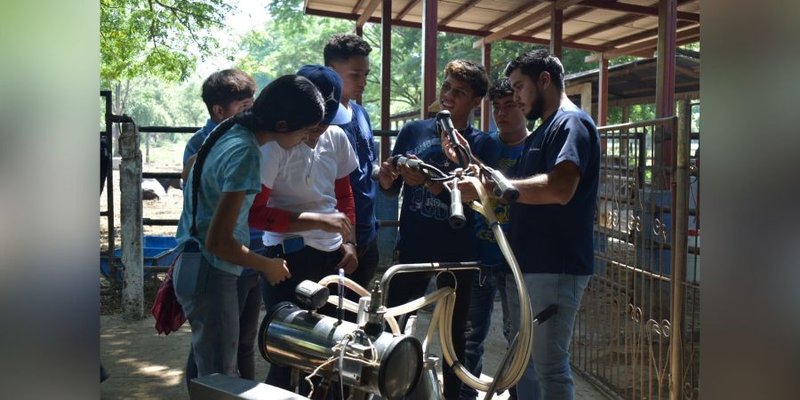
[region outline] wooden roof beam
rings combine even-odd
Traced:
[[[359,10],[361,9],[362,5],[365,0],[358,0],[358,1],[351,11],[354,14],[359,14]]]
[[[490,31],[495,28],[522,14],[524,11],[531,10],[542,3],[542,0],[533,0],[524,3],[516,9],[480,28],[481,31]]]
[[[336,18],[354,21],[358,19],[360,15],[309,8],[305,11],[307,15],[314,15],[324,17]],[[483,37],[492,33],[489,31],[484,31],[445,26],[440,26],[438,31]],[[551,40],[547,39],[541,39],[516,35],[509,35],[504,39],[526,43],[538,44],[548,46]],[[593,52],[602,52],[606,48],[598,46],[571,42],[563,42],[563,47],[590,51]],[[392,26],[398,26],[414,28],[421,28],[421,23],[417,22],[404,21],[394,16],[392,20]],[[377,17],[370,17],[366,22],[373,23],[381,23],[381,18]]]
[[[418,4],[420,0],[411,0],[398,14],[396,18],[398,20],[400,20],[406,16],[410,11],[410,10]]]
[[[587,56],[584,61],[587,62],[597,62],[601,56],[607,59],[623,55],[631,55],[642,56],[642,54],[648,54],[652,55],[654,50],[657,47],[658,37],[624,47],[620,48],[611,48],[601,53],[597,53]],[[677,45],[695,42],[700,36],[700,27],[696,26],[692,28],[677,32]]]
[[[573,7],[569,13],[565,13],[563,17],[563,22],[567,23],[566,22],[584,15],[594,10],[589,7],[575,6],[577,7]],[[551,24],[545,23],[526,31],[519,36],[533,36],[549,29]]]
[[[363,13],[362,12],[356,23],[357,28],[363,27],[367,21],[372,15],[377,8],[377,6],[381,4],[381,0],[370,0],[365,9]]]
[[[642,18],[640,15],[631,15],[627,14],[613,19],[605,23],[600,24],[580,32],[578,32],[564,39],[566,40],[575,41],[596,34],[635,21]]]
[[[525,17],[508,26],[477,41],[473,45],[474,48],[480,48],[486,43],[491,43],[509,36],[515,32],[520,30],[527,26],[542,20],[550,16],[553,10],[562,10],[579,3],[585,0],[558,0],[553,3],[548,5],[531,15]]]
[[[581,39],[622,25],[627,24],[646,17],[645,15],[637,14],[618,17],[608,22],[575,34],[565,39],[573,42]],[[633,38],[629,40],[619,39],[606,44],[607,47],[616,47],[625,43],[630,43],[647,38],[658,36],[658,31],[656,27],[655,29],[646,32],[653,32],[645,35],[641,33],[637,35],[637,39],[633,39],[634,34],[629,37]],[[695,22],[683,20],[685,21],[678,21],[678,28],[696,24]],[[678,5],[686,3],[694,0],[678,0]],[[658,4],[657,0],[651,7],[657,10]]]
[[[457,9],[449,15],[439,21],[439,26],[444,26],[451,22],[455,19],[460,16],[467,11],[482,0],[469,0],[462,5]]]
[[[641,6],[627,3],[613,2],[602,0],[584,0],[583,5],[595,8],[628,13],[638,14],[648,16],[658,16],[658,9],[657,5],[653,7]],[[678,11],[677,16],[678,20],[684,20],[696,22],[700,22],[700,14]]]
[[[654,28],[649,30],[644,31],[634,34],[630,35],[611,41],[607,42],[605,45],[610,48],[622,46],[658,36],[658,28]],[[695,26],[698,24],[694,23],[685,21],[678,21],[677,24],[678,30],[686,28],[690,26]]]

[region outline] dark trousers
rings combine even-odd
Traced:
[[[267,247],[265,253],[267,257],[281,257],[285,259],[291,274],[291,278],[271,287],[266,280],[262,278],[262,294],[265,307],[268,312],[275,305],[283,301],[297,302],[294,293],[296,286],[304,280],[318,281],[325,276],[337,273],[336,265],[341,261],[342,255],[338,250],[329,252],[321,251],[305,245],[304,249],[288,254],[280,254],[276,247]],[[271,364],[265,383],[291,391],[291,368]],[[325,315],[335,316],[335,307],[325,307],[319,311]],[[305,380],[301,379],[301,394],[305,395],[309,392]]]
[[[437,287],[452,286],[457,283],[456,288],[456,301],[454,306],[451,333],[453,340],[453,345],[457,358],[462,361],[464,360],[465,346],[465,335],[474,271],[460,271],[454,273],[457,282],[454,282],[451,275],[447,273],[440,274],[437,279]],[[387,297],[387,307],[393,307],[423,296],[433,275],[420,273],[394,275],[391,281]],[[458,399],[462,384],[461,380],[457,377],[450,366],[443,362],[443,392],[445,400]],[[408,316],[404,316],[397,321],[402,329]],[[401,256],[399,263],[409,263],[418,261],[403,261]]]
[[[372,286],[375,273],[378,265],[379,257],[377,238],[366,245],[357,247],[358,263],[358,268],[348,277],[366,289],[370,290]],[[345,297],[353,302],[358,303],[361,296],[353,291],[347,290]],[[356,314],[349,311],[345,313],[345,319],[351,322],[356,322]]]

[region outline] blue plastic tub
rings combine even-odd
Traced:
[[[147,271],[149,266],[169,266],[177,258],[178,254],[176,250],[177,242],[173,236],[144,236],[143,250],[144,262],[144,269],[145,277],[149,276],[152,272]],[[122,248],[116,248],[114,254],[114,264],[118,269],[116,277],[118,281],[122,279],[122,274],[120,268],[122,264],[121,260]],[[110,273],[107,255],[103,254],[100,260],[100,271],[103,276],[108,277]]]

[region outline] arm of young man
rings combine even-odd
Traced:
[[[519,191],[520,195],[516,202],[524,204],[540,205],[547,204],[554,204],[565,205],[571,200],[578,186],[580,179],[580,172],[577,165],[570,161],[565,161],[556,165],[552,170],[545,174],[538,174],[528,178],[519,180],[512,180],[511,184],[515,186]]]

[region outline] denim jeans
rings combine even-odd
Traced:
[[[501,266],[495,267],[482,267],[479,277],[477,273],[474,277],[465,334],[465,341],[464,365],[474,376],[479,377],[482,371],[482,357],[484,353],[484,342],[488,335],[490,328],[495,295],[499,293],[502,310],[503,334],[509,344],[513,338],[512,333],[514,331],[509,313],[505,276],[508,272]],[[462,385],[460,396],[460,400],[474,400],[478,394],[476,390],[466,385]]]
[[[260,284],[261,274],[256,270],[245,268],[237,282],[238,302],[240,315],[239,320],[239,344],[237,357],[239,374],[243,379],[255,380],[255,351],[256,339],[259,326],[259,319],[261,304]],[[250,250],[263,255],[264,247],[260,237],[250,242]]]
[[[517,391],[520,399],[570,400],[574,398],[574,384],[570,364],[570,347],[575,319],[583,294],[591,276],[586,275],[553,274],[547,273],[523,274],[530,298],[534,316],[551,304],[558,304],[558,310],[556,314],[541,324],[534,326],[534,346],[530,361],[522,378],[517,385]],[[519,329],[519,302],[513,275],[509,273],[506,278],[506,284],[509,300],[509,309],[515,331]]]
[[[237,294],[237,276],[212,267],[200,253],[183,253],[177,261],[174,273],[177,298],[190,324],[192,332],[190,353],[187,361],[186,378],[187,387],[192,378],[218,373],[238,377],[237,362],[237,353],[239,337],[239,314]]]
[[[239,374],[243,379],[255,380],[255,353],[256,339],[259,326],[259,319],[261,304],[260,284],[261,274],[254,270],[246,269],[239,278],[237,283],[238,287],[238,295],[240,316],[239,321],[240,330],[238,352],[237,357]]]

